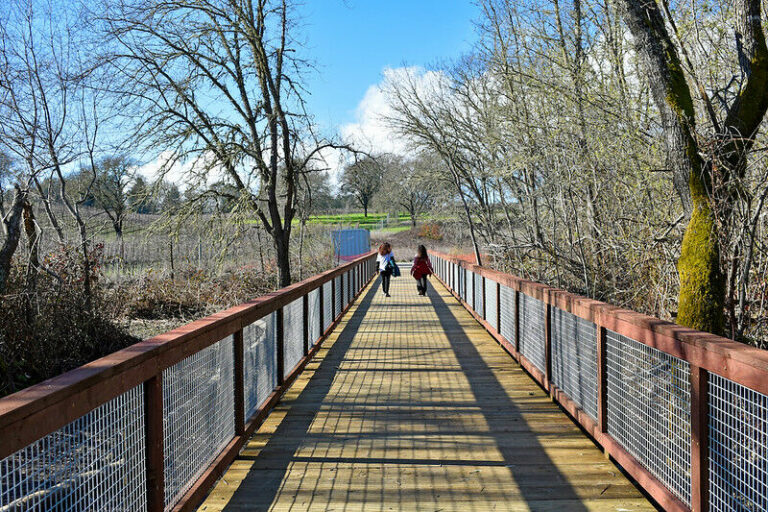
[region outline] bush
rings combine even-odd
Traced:
[[[114,309],[100,286],[101,253],[98,245],[90,255],[94,261],[92,295],[89,305],[83,292],[84,271],[82,259],[73,247],[66,247],[48,256],[43,263],[57,278],[47,274],[36,274],[36,287],[29,286],[25,266],[15,266],[12,270],[6,296],[0,296],[0,306],[3,312],[3,321],[0,325],[0,397],[64,372],[139,341],[120,328],[113,317]]]
[[[426,223],[421,225],[418,232],[419,237],[438,241],[443,239],[439,225],[435,223]]]

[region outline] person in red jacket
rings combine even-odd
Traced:
[[[423,296],[426,295],[427,287],[427,277],[433,273],[433,269],[424,245],[418,245],[417,254],[413,262],[411,273],[417,281],[417,290],[419,294]]]

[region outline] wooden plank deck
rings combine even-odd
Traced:
[[[200,511],[308,510],[371,511],[398,510],[469,511],[509,510],[564,511],[635,511],[656,510],[646,499],[498,345],[478,323],[433,279],[428,297],[418,297],[411,277],[393,279],[390,299],[382,296],[377,282],[369,286],[319,352],[200,507]]]

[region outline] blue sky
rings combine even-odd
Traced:
[[[311,74],[307,85],[311,95],[307,97],[309,110],[314,114],[323,131],[334,131],[337,127],[354,121],[356,109],[369,87],[379,84],[385,67],[416,66],[429,66],[458,56],[469,51],[476,40],[474,22],[478,19],[479,9],[469,0],[307,0],[300,12],[303,19],[300,29],[308,44],[308,54],[319,69]]]

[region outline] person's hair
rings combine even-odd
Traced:
[[[427,251],[425,246],[423,245],[419,245],[417,249],[417,257],[421,258],[422,259],[426,259],[427,257]]]
[[[385,242],[380,245],[378,249],[379,254],[383,256],[391,252],[391,245],[387,242]]]

